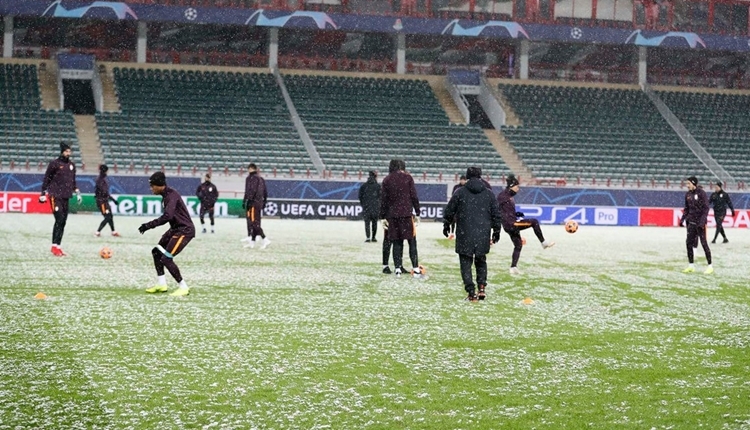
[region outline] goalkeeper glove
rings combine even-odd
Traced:
[[[382,229],[387,230],[389,225],[389,224],[387,220],[388,219],[385,219],[381,220]]]
[[[82,197],[79,189],[76,189],[75,192],[77,203],[80,204],[82,203]]]
[[[45,203],[47,199],[46,195],[44,194],[42,194],[39,198],[39,200],[38,198],[39,203]]]
[[[492,244],[496,244],[499,241],[500,237],[500,231],[498,230],[494,230],[492,234]]]
[[[414,223],[415,227],[418,227],[420,224],[421,220],[419,216],[414,216]]]
[[[515,214],[517,218],[522,218],[524,217],[524,213],[522,212],[516,212],[516,214]]]
[[[444,223],[443,228],[443,234],[445,237],[449,237],[450,231],[450,224],[448,223]]]
[[[148,230],[150,230],[149,229],[146,223],[142,224],[141,225],[138,229],[139,233],[142,234]]]

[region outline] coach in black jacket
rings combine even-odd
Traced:
[[[358,198],[362,208],[362,213],[365,224],[366,238],[366,242],[377,242],[376,236],[377,230],[377,225],[380,208],[380,202],[381,186],[377,182],[377,175],[375,171],[370,171],[367,181],[359,187]]]
[[[484,300],[486,296],[485,289],[487,281],[487,270],[486,255],[490,249],[490,237],[493,244],[499,240],[502,223],[497,201],[493,193],[487,189],[481,178],[481,169],[476,167],[469,167],[466,174],[467,182],[451,198],[444,212],[443,234],[448,237],[450,233],[451,223],[456,222],[456,232],[455,251],[459,256],[462,279],[467,293],[467,300],[471,301]],[[472,262],[476,268],[476,285],[472,278]]]

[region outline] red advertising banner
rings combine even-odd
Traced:
[[[0,213],[16,212],[21,213],[46,213],[48,214],[52,212],[49,202],[42,203],[38,203],[39,193],[9,192],[0,192]]]
[[[640,208],[640,226],[661,226],[668,227],[678,226],[682,215],[682,209],[672,208]],[[731,217],[731,211],[729,211],[724,219],[723,224],[724,228],[746,228],[750,227],[750,211],[743,209],[735,211],[735,216]],[[707,227],[712,228],[716,227],[713,211],[712,209],[708,214]]]

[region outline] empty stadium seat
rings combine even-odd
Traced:
[[[41,111],[41,103],[36,65],[18,64],[0,64],[0,160],[4,164],[12,162],[16,164],[32,164],[45,163],[59,154],[59,142],[65,141],[70,143],[76,158],[80,154],[73,117],[70,112]]]
[[[657,93],[695,138],[718,163],[737,180],[747,182],[750,178],[750,167],[747,162],[750,157],[750,148],[747,144],[750,139],[750,95],[735,94],[659,91]]]
[[[433,177],[439,174],[451,175],[465,171],[468,166],[482,166],[485,174],[497,177],[509,173],[507,166],[478,126],[452,126],[427,81],[372,78],[359,78],[330,76],[285,75],[284,80],[297,110],[326,167],[337,173],[375,170],[386,171],[390,160],[394,158],[404,159],[410,172],[416,175],[427,174]]]
[[[113,70],[122,112],[98,114],[97,121],[105,162],[140,168],[164,166],[169,169],[184,168],[231,168],[244,167],[250,160],[266,171],[277,169],[286,172],[292,169],[298,172],[315,169],[293,125],[282,96],[273,76],[269,74],[121,68]]]
[[[708,171],[673,131],[644,93],[638,90],[530,85],[500,84],[500,89],[523,122],[521,127],[504,127],[502,131],[537,177],[593,178],[638,181],[680,181],[689,175],[706,176]]]

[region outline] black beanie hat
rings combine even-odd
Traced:
[[[477,167],[468,167],[467,170],[466,175],[466,179],[477,178],[481,178],[482,172],[481,168]]]
[[[161,186],[165,186],[166,184],[166,178],[164,173],[160,171],[159,171],[152,174],[149,179],[149,183],[150,185]]]
[[[65,142],[60,142],[60,153],[62,153],[67,150],[72,148],[72,147]]]
[[[691,176],[687,178],[687,181],[691,183],[695,186],[699,185],[698,184],[698,180],[695,176]]]
[[[99,166],[99,169],[100,173],[106,173],[108,170],[108,166],[104,164],[103,164]]]
[[[723,182],[719,180],[716,181],[716,186],[720,187],[718,188],[723,188]]]
[[[512,174],[511,174],[506,178],[507,187],[510,188],[514,186],[519,185],[519,182],[517,178]]]

